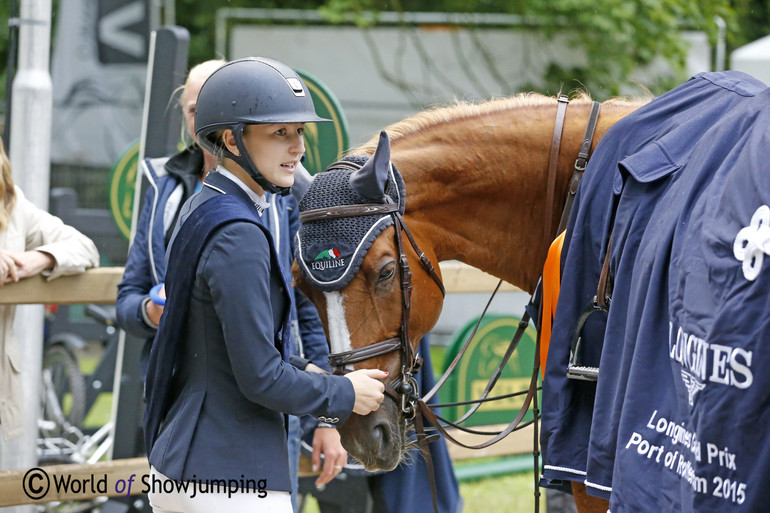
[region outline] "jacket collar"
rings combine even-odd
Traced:
[[[204,180],[204,183],[213,189],[225,194],[230,194],[238,196],[250,204],[255,206],[258,211],[264,210],[264,207],[258,207],[245,191],[231,179],[217,172],[210,172]]]
[[[185,197],[189,197],[195,189],[196,183],[199,179],[203,170],[204,163],[204,159],[202,151],[197,145],[191,145],[169,159],[165,166],[166,172],[174,177],[183,184],[185,191]]]

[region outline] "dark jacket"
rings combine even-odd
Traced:
[[[130,248],[123,279],[118,286],[116,309],[119,326],[135,336],[151,339],[155,335],[156,329],[148,325],[143,318],[143,302],[148,296],[149,290],[156,284],[164,282],[166,270],[165,257],[167,242],[167,235],[163,225],[163,213],[169,198],[175,189],[182,183],[183,191],[180,207],[193,193],[203,165],[203,157],[200,148],[189,148],[168,159],[146,159],[140,166],[149,186],[145,196],[134,239]]]
[[[268,490],[291,491],[283,413],[322,416],[342,422],[350,415],[354,401],[353,386],[347,378],[303,372],[288,364],[284,341],[289,338],[290,304],[287,282],[275,268],[280,266],[270,234],[259,220],[255,206],[237,184],[216,172],[208,176],[203,190],[183,205],[178,231],[169,249],[166,310],[150,356],[145,433],[150,464],[173,480],[212,479],[266,479]],[[224,206],[237,203],[246,214],[234,216]],[[217,224],[199,224],[216,217]]]

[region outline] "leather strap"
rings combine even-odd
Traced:
[[[549,158],[547,177],[547,186],[545,208],[546,208],[545,215],[543,242],[544,248],[541,252],[543,262],[553,237],[553,209],[555,194],[559,153],[567,106],[569,102],[568,96],[560,95],[558,98],[557,110]]]
[[[438,492],[435,477],[435,472],[431,454],[428,445],[429,441],[431,441],[426,433],[422,414],[417,413],[414,420],[417,443],[422,453],[426,464],[426,470],[428,474],[432,495],[432,502],[434,513],[439,513],[437,502],[437,498]]]
[[[499,289],[502,283],[500,279],[497,285],[493,292],[475,326],[465,343],[449,366],[430,391],[423,395],[422,400],[427,403],[441,388],[455,369],[459,362],[462,358],[468,348],[480,325],[492,301]]]
[[[594,101],[592,105],[578,157],[575,162],[573,174],[570,181],[568,194],[557,231],[557,235],[566,230],[577,190],[587,165],[590,155],[594,135],[601,107],[601,103]]]
[[[595,300],[596,304],[606,311],[608,311],[611,299],[612,281],[610,274],[610,259],[612,239],[613,237],[611,233],[607,245],[605,257],[602,267],[597,289]]]
[[[348,217],[354,217],[390,214],[399,210],[399,205],[394,203],[389,204],[366,204],[344,205],[335,206],[304,211],[300,215],[300,222],[304,223],[307,222],[328,219],[334,219]]]
[[[327,358],[332,367],[342,367],[368,359],[377,356],[383,355],[399,349],[401,341],[400,338],[393,338],[360,348],[355,349],[348,351],[330,354]]]
[[[421,264],[425,270],[438,286],[442,294],[442,297],[445,297],[446,293],[443,283],[431,262],[424,253],[420,249],[402,217],[399,212],[394,215],[400,222],[401,228],[406,235],[414,251],[419,257]]]
[[[492,437],[478,444],[474,445],[466,444],[458,440],[449,434],[443,426],[442,422],[446,424],[447,421],[433,412],[430,406],[422,398],[417,402],[418,410],[417,414],[422,415],[447,439],[456,444],[469,449],[480,449],[485,448],[499,441],[515,430],[520,429],[530,424],[520,425],[523,418],[528,411],[533,398],[536,394],[538,390],[537,382],[539,374],[539,347],[536,346],[533,370],[528,390],[521,408],[516,416],[507,427]]]
[[[465,402],[473,405],[462,417],[448,424],[460,430],[467,430],[460,425],[479,409],[482,404],[489,401],[504,398],[502,397],[488,398],[489,394],[496,384],[506,366],[508,361],[518,346],[529,324],[530,319],[529,315],[526,311],[518,324],[518,328],[511,340],[500,362],[488,382],[479,398]],[[461,405],[460,404],[437,404],[431,406],[435,408]],[[461,350],[464,353],[473,337],[472,335]],[[521,394],[518,393],[506,394],[511,397]],[[451,370],[447,368],[447,373]]]

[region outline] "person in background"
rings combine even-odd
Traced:
[[[99,266],[99,255],[96,247],[90,239],[75,229],[63,223],[60,219],[33,205],[13,183],[10,162],[0,140],[0,286],[40,274],[50,281],[60,276],[81,273],[87,269]],[[22,388],[22,366],[20,349],[13,328],[16,306],[12,305],[0,305],[0,426],[5,442],[21,436],[24,413],[24,396]]]
[[[168,299],[150,355],[146,390],[145,437],[153,479],[193,482],[233,479],[241,484],[237,492],[209,493],[191,497],[186,493],[149,493],[155,512],[240,511],[292,511],[284,413],[311,414],[328,423],[344,422],[352,411],[364,416],[378,408],[384,397],[383,370],[357,370],[343,377],[301,371],[287,362],[291,349],[291,293],[284,277],[271,235],[260,219],[268,207],[264,191],[283,192],[293,184],[294,172],[304,152],[304,123],[326,121],[318,117],[304,82],[291,68],[273,59],[251,58],[234,61],[216,70],[202,86],[196,110],[196,136],[202,146],[218,156],[219,167],[207,175],[202,191],[186,201],[169,247],[166,283]]]
[[[194,141],[194,115],[198,93],[204,81],[214,71],[227,62],[222,60],[209,60],[197,65],[190,70],[180,96],[180,104],[183,114],[183,136],[189,143],[185,148],[174,156],[156,159],[146,159],[141,164],[142,172],[149,185],[143,204],[134,239],[130,249],[122,280],[118,286],[116,313],[119,326],[135,336],[145,339],[142,356],[142,380],[146,377],[147,360],[163,309],[160,302],[151,301],[150,290],[164,283],[166,268],[165,255],[167,246],[182,204],[200,188],[207,171],[216,167],[216,158],[201,149]],[[163,293],[159,291],[154,297],[159,298]]]

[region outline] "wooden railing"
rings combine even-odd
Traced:
[[[61,277],[49,282],[39,275],[14,283],[9,283],[0,287],[0,304],[35,304],[39,303],[54,304],[115,303],[117,287],[123,275],[123,267],[107,267],[88,270],[81,274]],[[447,293],[490,292],[497,283],[498,279],[479,270],[461,263],[448,262],[440,264],[443,280]],[[500,292],[521,291],[516,287],[503,282]]]

